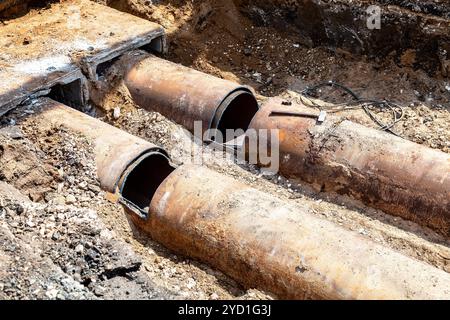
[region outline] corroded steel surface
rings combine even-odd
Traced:
[[[355,233],[308,213],[309,207],[296,206],[241,184],[232,179],[205,168],[187,165],[179,167],[159,186],[151,202],[148,221],[131,214],[133,222],[163,245],[179,253],[214,266],[235,279],[248,288],[258,288],[274,294],[281,298],[310,299],[439,299],[450,297],[450,278],[449,274],[375,243]]]
[[[103,189],[112,193],[116,192],[117,183],[127,168],[139,158],[146,153],[158,152],[165,155],[164,151],[152,144],[142,139],[136,137],[76,110],[47,98],[41,98],[34,104],[38,112],[32,116],[34,121],[38,121],[43,129],[56,126],[58,127],[63,126],[75,132],[78,132],[94,142],[94,152],[97,168],[97,174]]]
[[[254,118],[250,128],[272,128],[280,130],[280,172],[289,177],[299,178],[314,185],[317,190],[332,191],[358,199],[371,206],[433,228],[450,236],[450,155],[445,153],[422,146],[386,133],[350,122],[330,117],[322,124],[317,124],[316,120],[305,117],[285,116],[270,116],[272,111],[287,111],[298,112],[302,110],[301,105],[284,106],[279,99],[270,99],[262,108]]]
[[[250,89],[239,85],[233,82],[217,78],[200,72],[159,58],[143,52],[131,52],[122,57],[120,65],[124,74],[125,82],[135,102],[142,107],[146,109],[159,112],[170,119],[182,125],[190,131],[194,132],[194,121],[202,121],[202,129],[205,131],[218,124],[219,119],[215,119],[216,115],[220,118],[224,103],[231,103],[225,99],[238,90],[249,95],[249,104],[241,107],[240,114],[242,118],[247,110],[251,109],[256,111],[258,108],[257,103]],[[252,117],[253,113],[249,118],[247,126]]]

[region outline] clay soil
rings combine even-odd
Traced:
[[[107,201],[95,178],[95,163],[90,150],[92,142],[64,128],[56,128],[44,133],[34,125],[32,105],[15,110],[0,120],[0,218],[4,245],[0,251],[0,263],[8,273],[0,275],[0,298],[94,299],[98,298],[215,299],[273,299],[271,295],[255,290],[246,290],[225,275],[198,262],[174,254],[137,231],[130,225],[122,208]],[[161,24],[166,28],[169,40],[169,50],[165,58],[219,77],[254,86],[262,100],[272,96],[280,96],[287,100],[300,100],[298,92],[319,82],[333,80],[348,86],[362,97],[393,100],[404,107],[406,116],[394,129],[402,137],[450,153],[450,80],[431,76],[410,66],[410,57],[406,56],[400,64],[392,59],[372,60],[334,48],[314,47],[287,25],[271,26],[264,23],[264,12],[258,13],[261,20],[248,18],[244,9],[229,0],[205,1],[179,1],[109,0],[100,2]],[[299,181],[290,181],[281,176],[264,176],[257,167],[236,164],[233,160],[219,158],[208,148],[198,145],[205,153],[205,166],[280,198],[313,207],[315,214],[372,240],[450,273],[450,242],[434,232],[407,221],[387,215],[348,198],[332,194],[317,193]],[[176,163],[188,162],[190,151],[186,147],[192,139],[181,127],[157,113],[141,110],[135,105],[118,78],[96,108],[102,120],[166,148]],[[366,125],[376,127],[360,109],[339,113],[344,117]],[[320,97],[335,102],[347,101],[350,97],[323,91]],[[29,269],[38,267],[43,271],[28,279],[23,276]],[[375,110],[381,118],[390,119],[387,113]],[[16,268],[11,262],[15,259],[22,262]],[[32,253],[42,258],[31,259]]]

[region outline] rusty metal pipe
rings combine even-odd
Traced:
[[[232,179],[205,168],[185,165],[175,169],[164,151],[147,142],[47,98],[42,98],[35,104],[36,112],[31,118],[43,130],[61,126],[80,133],[93,142],[99,177],[103,188],[110,192],[118,191],[122,203],[134,223],[163,245],[177,252],[202,261],[221,270],[249,288],[258,288],[275,294],[282,298],[369,299],[439,299],[450,298],[450,274],[376,244],[367,239],[308,213],[309,208],[295,206],[241,184]]]
[[[118,63],[129,91],[135,102],[140,106],[148,110],[155,111],[180,124],[192,132],[194,131],[194,121],[202,121],[203,133],[209,129],[241,129],[245,131],[259,107],[255,97],[249,87],[241,86],[233,82],[217,78],[177,64],[159,58],[147,53],[139,51],[135,51],[124,55]]]
[[[282,298],[297,299],[444,299],[450,297],[450,274],[375,243],[354,232],[349,231],[309,213],[310,208],[296,206],[251,188],[203,167],[183,165],[168,175],[154,194],[150,205],[148,219],[143,219],[131,213],[130,217],[135,224],[154,239],[175,252],[207,263],[229,275],[247,288],[258,288]]]
[[[255,98],[246,89],[228,81],[222,80],[172,63],[142,52],[133,52],[122,58],[120,65],[124,74],[125,82],[135,101],[144,108],[157,111],[194,132],[194,120],[202,120],[204,130],[217,128],[223,132],[227,129],[280,129],[280,172],[290,178],[299,178],[313,185],[319,191],[332,191],[358,199],[366,204],[384,211],[432,228],[446,235],[450,235],[450,156],[446,154],[346,121],[342,122],[331,117],[319,127],[312,117],[270,116],[273,112],[297,112],[303,108],[298,105],[284,106],[279,99],[270,99],[259,112]],[[238,96],[243,102],[233,103]],[[241,96],[243,89],[248,96]]]
[[[64,127],[81,134],[93,142],[93,149],[97,170],[97,175],[102,189],[112,194],[120,194],[121,196],[118,200],[129,206],[139,216],[145,217],[148,213],[147,208],[149,199],[142,196],[136,189],[141,187],[146,188],[150,194],[155,191],[150,188],[156,183],[160,183],[173,168],[169,163],[169,157],[164,150],[146,141],[114,127],[58,102],[47,98],[40,98],[33,104],[37,112],[30,118],[35,122],[39,123],[39,127],[44,130],[54,127]],[[137,175],[142,179],[136,179]]]
[[[270,116],[274,112],[298,112],[309,110],[300,105],[285,106],[280,99],[271,99],[264,104],[251,123],[249,128],[258,129],[278,129],[280,141],[280,172],[290,178],[299,178],[313,185],[318,191],[335,192],[358,199],[366,204],[392,214],[432,228],[448,236],[450,235],[450,155],[436,150],[431,149],[386,133],[337,118],[329,117],[322,125],[309,117],[283,116]],[[271,141],[265,141],[269,146]]]

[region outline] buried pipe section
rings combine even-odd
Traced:
[[[38,100],[36,113],[31,117],[41,130],[63,126],[92,140],[102,188],[109,192],[119,192],[121,202],[135,225],[163,245],[176,252],[209,264],[230,276],[248,288],[257,288],[274,294],[281,298],[312,299],[450,299],[450,274],[375,243],[370,240],[311,214],[308,206],[296,206],[256,190],[204,167],[185,165],[176,168],[172,166],[166,153],[158,147],[52,100],[44,98]]]
[[[217,78],[171,62],[141,51],[135,51],[124,55],[118,64],[124,76],[124,81],[131,95],[136,103],[143,108],[152,111],[156,111],[185,127],[188,131],[195,132],[195,121],[201,121],[203,133],[211,129],[217,129],[225,136],[225,129],[241,130],[245,131],[259,107],[255,97],[250,88],[239,85],[233,82]]]
[[[280,99],[269,99],[260,110],[254,96],[248,88],[169,62],[148,54],[137,51],[124,56],[120,65],[128,88],[136,103],[146,109],[157,111],[195,133],[194,121],[202,120],[203,130],[218,129],[224,136],[227,129],[241,129],[255,132],[259,141],[256,147],[249,148],[248,159],[260,159],[270,153],[269,160],[274,158],[279,149],[278,162],[270,168],[279,168],[280,173],[290,178],[297,178],[312,184],[318,191],[335,192],[355,198],[370,206],[434,229],[446,236],[450,236],[450,155],[402,139],[386,133],[350,122],[331,117],[320,123],[316,120],[318,116],[306,116],[311,111],[299,105],[284,106]],[[279,138],[274,145],[261,130],[278,130]],[[259,165],[268,165],[266,159]],[[249,139],[241,139],[249,145]]]
[[[297,104],[283,105],[281,99],[275,98],[268,100],[254,118],[250,125],[251,129],[278,129],[279,163],[281,173],[290,178],[299,178],[313,185],[318,191],[333,192],[353,197],[371,206],[431,228],[450,237],[450,155],[403,139],[381,131],[338,118],[329,117],[323,122],[318,122],[318,111],[316,117],[304,116],[312,110]],[[271,139],[264,139],[264,135],[259,135],[260,143],[270,150]],[[258,157],[258,147],[251,148],[247,147],[248,153],[255,152],[252,157]]]

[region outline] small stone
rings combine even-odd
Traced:
[[[75,248],[75,252],[78,253],[83,253],[84,251],[84,246],[81,244],[77,245]]]
[[[88,185],[89,184],[85,181],[81,181],[83,182],[80,182],[78,186],[82,189],[86,189]]]
[[[53,204],[58,205],[65,205],[66,203],[66,198],[65,200],[64,196],[57,196],[52,200]]]
[[[113,113],[113,118],[117,120],[118,119],[120,118],[121,114],[121,109],[119,107],[115,107],[117,108],[114,108]]]
[[[58,231],[54,231],[56,232],[53,232],[52,236],[52,240],[57,241],[59,238],[60,240],[60,235]]]
[[[210,295],[210,299],[213,300],[218,300],[219,298],[218,294],[214,293]]]
[[[258,72],[256,72],[252,74],[253,78],[258,82],[261,82],[262,80],[262,74]]]
[[[105,289],[103,287],[99,286],[97,286],[96,288],[95,286],[94,293],[95,295],[101,297],[102,295],[103,297],[105,293]]]
[[[5,135],[11,138],[11,139],[18,140],[23,138],[23,134],[22,130],[18,127],[13,125],[14,126],[11,126],[0,129],[0,133]]]
[[[56,299],[57,295],[58,297],[59,290],[55,289],[51,289],[46,292],[46,296],[50,299]]]
[[[67,195],[65,201],[66,199],[66,204],[70,205],[75,203],[76,201],[76,200],[75,196],[71,195]]]
[[[192,289],[196,286],[196,282],[193,278],[189,278],[187,281],[187,284],[186,285],[188,289]]]

